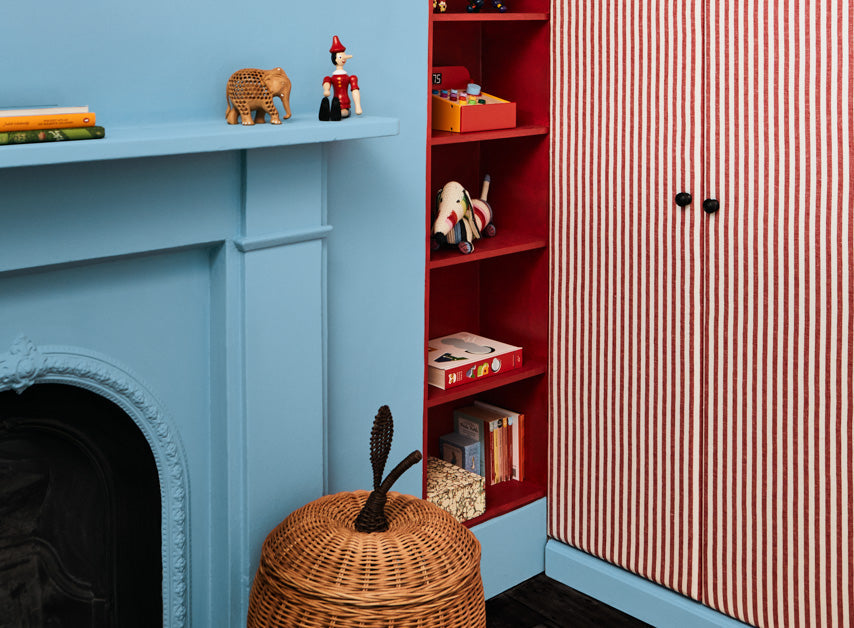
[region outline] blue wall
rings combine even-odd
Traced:
[[[293,82],[291,102],[294,112],[317,111],[323,76],[333,69],[327,51],[336,33],[354,56],[346,67],[359,78],[365,114],[399,117],[400,136],[327,146],[328,172],[327,221],[335,228],[328,240],[329,467],[328,490],[337,491],[362,486],[368,475],[367,456],[351,445],[368,442],[366,428],[379,405],[388,402],[398,422],[393,461],[420,446],[423,315],[423,175],[425,167],[426,104],[423,81],[426,73],[427,3],[260,2],[244,5],[222,2],[150,0],[142,4],[84,0],[73,5],[53,0],[40,4],[37,16],[26,3],[13,3],[3,9],[4,23],[22,25],[8,30],[0,42],[4,78],[0,106],[28,104],[88,104],[104,126],[139,122],[224,117],[224,84],[231,72],[242,67],[284,67]],[[200,221],[211,213],[208,200],[190,198],[180,189],[181,169],[195,166],[180,159],[171,162],[161,159],[134,164],[145,174],[135,180],[127,177],[123,167],[100,166],[96,186],[110,186],[115,179],[129,206],[118,219],[131,221],[130,234],[146,232],[148,194],[136,189],[164,179],[155,171],[162,168],[176,173],[163,183],[158,200],[194,207]],[[216,176],[216,204],[234,204],[239,197],[237,172],[225,166]],[[54,205],[44,222],[61,228],[84,229],[74,221],[73,204],[88,201],[78,197]],[[420,482],[412,472],[401,481],[400,489],[418,493]],[[45,167],[14,174],[36,182],[45,176]],[[6,218],[38,228],[28,211]],[[84,164],[70,167],[74,176],[87,170]],[[78,252],[59,250],[57,262]],[[115,220],[107,206],[105,220]]]
[[[4,34],[0,42],[0,106],[88,104],[104,127],[159,121],[225,118],[224,84],[231,72],[242,67],[284,67],[293,82],[293,113],[317,112],[323,76],[332,69],[327,50],[336,33],[354,56],[346,67],[359,77],[365,114],[399,118],[399,136],[308,147],[205,154],[0,170],[0,354],[20,330],[32,334],[37,344],[66,344],[67,338],[57,321],[66,305],[86,297],[97,318],[75,322],[77,342],[118,357],[141,371],[176,416],[183,417],[182,438],[207,445],[208,455],[189,453],[193,505],[209,499],[204,512],[194,506],[192,624],[216,626],[215,617],[241,618],[264,528],[315,493],[371,487],[368,442],[372,418],[381,404],[389,404],[397,422],[391,465],[421,444],[423,354],[425,97],[428,6],[424,3],[296,3],[150,0],[141,4],[86,0],[72,4],[49,0],[34,8],[22,2],[3,7]],[[326,329],[322,342],[327,358],[319,408],[309,409],[321,424],[307,427],[305,434],[323,434],[324,459],[305,478],[294,472],[265,474],[250,450],[233,458],[233,444],[263,447],[228,422],[243,405],[234,348],[207,342],[221,333],[239,340],[234,320],[255,324],[233,301],[245,290],[257,301],[270,291],[275,312],[287,312],[292,294],[315,293],[294,273],[285,278],[250,270],[274,255],[255,252],[245,268],[240,254],[226,241],[237,233],[264,232],[262,208],[273,202],[287,216],[270,216],[270,223],[299,227],[317,212],[333,229],[327,238],[288,249],[275,262],[321,260],[320,272],[311,275],[321,302],[320,320],[303,322],[307,335]],[[189,396],[181,382],[158,378],[156,362],[146,363],[147,341],[135,337],[101,347],[137,318],[147,333],[157,335],[179,355],[187,344],[207,357],[195,365],[208,380],[194,384],[207,397]],[[264,517],[241,524],[235,505],[271,502],[271,495],[286,496]],[[53,294],[43,307],[17,305],[17,295],[50,283]],[[102,288],[86,295],[76,277],[96,260]],[[186,316],[158,320],[158,299],[186,305]],[[268,198],[245,190],[245,180],[259,181],[263,175],[276,179]],[[419,495],[421,477],[412,470],[395,488]],[[267,417],[286,409],[289,401],[271,393]],[[277,317],[257,323],[272,330],[290,323]],[[255,405],[268,393],[254,392],[250,381],[245,391]],[[299,342],[300,329],[289,329],[286,336]],[[149,295],[147,276],[159,279]],[[129,291],[120,309],[113,302]],[[165,338],[151,326],[169,329]],[[253,278],[242,286],[242,272]]]
[[[329,238],[329,492],[364,488],[370,469],[368,454],[369,426],[379,406],[388,403],[395,419],[394,446],[389,458],[389,469],[414,449],[421,449],[422,397],[424,338],[425,183],[426,157],[426,106],[428,3],[420,2],[336,2],[329,5],[336,17],[322,33],[338,33],[354,57],[347,64],[359,77],[365,111],[400,118],[400,136],[329,145],[328,220],[335,228]],[[421,475],[413,470],[403,476],[394,489],[421,496]],[[327,71],[323,62],[317,69]]]

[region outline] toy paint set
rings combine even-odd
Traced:
[[[464,66],[436,66],[432,72],[432,129],[437,130],[459,132],[469,132],[511,128],[516,127],[516,103],[508,101],[482,91],[480,85],[472,83],[469,71]]]

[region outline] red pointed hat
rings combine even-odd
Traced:
[[[333,36],[333,40],[332,45],[329,51],[331,53],[335,53],[344,52],[346,49],[344,45],[340,41],[338,35]]]

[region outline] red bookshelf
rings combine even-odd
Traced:
[[[453,144],[457,143],[478,142],[497,139],[508,139],[514,137],[524,137],[548,134],[548,127],[539,125],[516,126],[518,127],[511,129],[505,129],[490,131],[483,131],[468,133],[459,133],[437,130],[432,130],[430,141],[432,145]]]
[[[480,22],[503,21],[548,21],[548,12],[533,12],[499,13],[493,10],[490,6],[486,6],[484,10],[479,13],[457,12],[433,13],[433,22]]]
[[[467,331],[524,348],[524,365],[519,369],[446,391],[427,385],[425,365],[424,452],[438,457],[438,437],[453,430],[453,410],[479,399],[525,414],[526,477],[521,481],[507,481],[487,489],[487,513],[466,523],[469,527],[509,512],[545,496],[547,472],[548,400],[549,178],[549,0],[521,0],[512,4],[510,12],[498,13],[488,0],[480,13],[467,13],[465,0],[448,0],[447,13],[432,13],[429,23],[429,66],[463,65],[486,92],[517,103],[516,128],[465,133],[432,130],[430,111],[430,76],[425,77],[428,113],[425,232],[427,240],[425,358],[427,340],[459,331]],[[497,231],[495,237],[475,240],[473,253],[465,256],[454,249],[429,250],[433,198],[437,190],[453,179],[478,194],[485,173],[492,178],[489,195]]]

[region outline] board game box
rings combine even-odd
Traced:
[[[430,340],[427,349],[428,371],[428,383],[442,389],[458,386],[509,371],[522,365],[522,348],[486,338],[467,332],[460,332]]]

